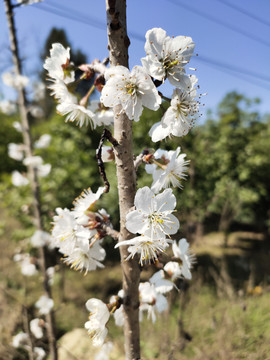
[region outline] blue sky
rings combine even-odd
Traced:
[[[191,36],[196,45],[195,51],[199,55],[191,60],[190,66],[197,68],[196,72],[202,92],[209,93],[203,99],[207,109],[214,109],[218,103],[227,92],[235,90],[244,94],[249,97],[259,97],[263,102],[256,108],[263,113],[270,112],[270,76],[269,72],[270,64],[270,22],[268,18],[270,11],[270,2],[266,0],[155,0],[127,0],[127,25],[131,41],[130,52],[130,67],[140,63],[140,59],[145,56],[143,38],[147,30],[156,27],[161,27],[166,30],[168,35],[173,36],[182,35]],[[65,29],[73,49],[80,49],[87,54],[90,61],[96,58],[102,59],[108,55],[107,44],[105,0],[45,0],[41,3],[15,9],[15,20],[19,39],[21,56],[25,59],[24,64],[25,74],[32,77],[42,66],[39,59],[39,55],[43,47],[45,40],[53,26]],[[0,73],[11,69],[11,58],[8,48],[8,30],[4,10],[3,1],[0,5],[0,22],[1,26],[0,41]],[[0,83],[0,93],[10,96],[10,91]],[[163,90],[165,95],[170,96],[173,90],[168,84]],[[242,8],[242,13],[225,4],[229,4]],[[243,10],[260,19],[248,17]]]

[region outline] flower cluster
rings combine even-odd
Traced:
[[[100,187],[96,193],[93,193],[90,188],[84,191],[74,202],[74,206],[73,210],[57,208],[56,211],[57,215],[54,216],[53,221],[52,237],[53,237],[55,247],[64,255],[63,261],[73,269],[87,272],[94,270],[98,267],[100,268],[104,267],[101,261],[103,261],[106,255],[105,251],[101,246],[101,241],[105,235],[103,228],[104,225],[111,227],[109,216],[104,209],[94,212],[93,209],[94,205],[104,191],[104,187]]]
[[[105,108],[98,110],[95,104],[90,106],[88,103],[89,98],[96,86],[91,87],[85,96],[79,100],[77,95],[74,91],[82,80],[90,79],[94,76],[95,72],[104,72],[106,67],[102,63],[86,64],[80,66],[80,69],[76,69],[74,65],[70,61],[70,48],[65,49],[60,43],[54,43],[50,51],[50,55],[45,62],[44,67],[47,71],[52,84],[47,87],[52,90],[51,94],[56,98],[59,104],[57,106],[57,110],[61,115],[66,116],[66,121],[74,122],[75,121],[80,127],[84,125],[90,125],[94,128],[101,125],[110,125],[113,121],[112,111],[108,116],[105,112]],[[75,70],[83,71],[83,73],[78,79],[75,75]]]

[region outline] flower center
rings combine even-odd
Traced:
[[[126,92],[131,95],[135,95],[137,88],[136,84],[132,83],[128,83],[125,87],[126,88]]]

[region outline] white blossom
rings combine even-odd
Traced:
[[[48,72],[48,76],[54,80],[59,81],[57,80],[62,80],[67,84],[75,80],[75,75],[74,71],[69,71],[68,67],[70,58],[70,48],[65,49],[60,43],[53,43],[50,52],[50,56],[45,60],[45,64],[43,66]]]
[[[47,134],[43,134],[34,144],[34,147],[37,149],[42,149],[46,148],[50,145],[51,141],[51,135]]]
[[[185,70],[183,67],[189,62],[194,50],[195,45],[190,37],[180,36],[170,38],[162,28],[154,28],[147,31],[146,36],[145,50],[147,55],[146,57],[141,59],[144,68],[149,75],[158,80],[163,81],[167,78],[174,87],[188,88],[190,82],[189,77],[185,74]]]
[[[32,276],[37,274],[37,272],[38,272],[36,267],[34,263],[33,265],[33,260],[30,256],[29,254],[25,254],[22,258],[21,265],[20,263],[21,269],[21,273],[25,276]]]
[[[96,124],[94,120],[94,113],[88,108],[82,105],[72,102],[64,101],[57,105],[56,110],[63,116],[67,115],[65,121],[68,122],[68,121],[72,122],[76,121],[77,124],[80,128],[84,125],[89,126],[87,125],[91,125],[92,128],[96,128]]]
[[[79,271],[85,270],[85,272],[96,270],[97,267],[102,268],[105,266],[99,262],[104,260],[106,253],[104,249],[103,249],[98,242],[94,242],[93,246],[89,246],[89,242],[80,242],[79,246],[75,247],[73,251],[67,256],[63,260],[66,264],[71,266],[72,269]]]
[[[170,276],[172,281],[176,280],[176,279],[181,277],[182,273],[181,268],[178,262],[171,261],[167,263],[166,263],[164,267],[164,271]]]
[[[165,278],[165,274],[163,270],[159,270],[158,272],[154,273],[152,277],[149,280],[150,283],[154,285],[157,292],[163,294],[164,294],[172,290],[174,287],[175,286],[173,282]]]
[[[99,352],[95,355],[94,360],[109,360],[110,358],[110,356],[109,356],[111,352],[113,347],[113,343],[111,342],[106,342],[108,343],[103,344]]]
[[[29,181],[27,177],[22,175],[21,173],[16,170],[12,172],[12,175],[11,180],[13,185],[16,186],[20,187],[21,186],[25,186],[29,184]]]
[[[34,83],[33,84],[33,100],[37,102],[38,102],[44,99],[45,95],[45,92],[46,88],[44,83],[42,82],[36,82]]]
[[[12,143],[8,144],[8,153],[9,157],[13,159],[18,161],[22,161],[24,157],[24,154],[25,148],[24,144],[19,144]]]
[[[103,162],[109,162],[113,160],[114,160],[114,155],[113,148],[108,146],[103,145],[102,148],[101,157]],[[98,148],[96,151],[96,155],[98,152]]]
[[[38,176],[43,177],[44,177],[48,176],[51,170],[51,164],[42,164],[37,167],[37,170]]]
[[[14,124],[12,124],[15,129],[19,132],[21,133],[22,131],[22,126],[20,122],[16,121],[14,122],[12,123]]]
[[[52,266],[48,268],[47,267],[46,272],[48,277],[48,281],[50,286],[53,285],[54,281],[55,268]]]
[[[0,100],[0,111],[5,114],[7,115],[11,115],[15,113],[17,109],[15,104],[10,101],[6,100],[2,100],[1,102]]]
[[[83,191],[81,195],[75,199],[73,203],[74,205],[73,213],[78,224],[86,225],[87,224],[89,219],[87,215],[87,214],[92,208],[96,202],[100,197],[104,191],[104,187],[99,187],[96,193],[92,192],[91,188],[87,188],[89,189]]]
[[[125,112],[129,119],[132,120],[139,121],[144,106],[152,110],[157,110],[161,103],[161,98],[158,94],[158,92],[151,79],[141,66],[135,66],[130,73],[125,66],[116,66],[106,70],[105,75],[106,83],[102,90],[100,101],[107,107],[114,107],[119,104]]]
[[[103,126],[101,125],[108,126],[109,126],[113,124],[114,122],[114,114],[112,109],[106,108],[98,101],[91,101],[89,108],[94,114],[94,120],[97,126]]]
[[[93,346],[100,346],[103,344],[108,331],[105,326],[109,319],[110,315],[107,305],[102,302],[102,301],[98,299],[93,298],[86,301],[86,307],[89,312],[89,321],[85,322],[85,327],[93,342]]]
[[[42,247],[51,243],[51,237],[49,233],[41,230],[36,230],[32,237],[31,238],[31,242],[32,246],[38,248]]]
[[[157,292],[154,284],[150,284],[149,282],[144,282],[146,283],[140,283],[139,285],[140,305],[139,309],[140,313],[147,311],[148,315],[148,319],[150,319],[151,317],[153,324],[156,320],[156,311],[159,313],[163,312],[168,309],[168,304],[167,300],[164,295],[161,294]]]
[[[197,119],[199,110],[199,103],[196,99],[197,95],[196,88],[197,79],[194,75],[190,77],[190,86],[185,89],[175,89],[172,96],[171,105],[167,110],[163,116],[160,122],[154,124],[150,130],[149,134],[154,142],[160,141],[168,136],[174,135],[179,137],[184,136],[193,128],[195,120]]]
[[[43,360],[45,358],[46,354],[45,350],[43,348],[39,347],[34,347],[33,352],[34,352],[35,360]]]
[[[41,165],[42,165],[43,161],[43,159],[39,156],[28,156],[30,157],[25,157],[23,161],[23,164],[26,166],[30,166],[37,167]]]
[[[152,174],[153,178],[153,182],[151,188],[156,194],[163,189],[171,186],[176,187],[182,188],[180,180],[187,178],[186,172],[188,168],[189,161],[185,161],[186,154],[180,154],[181,150],[179,146],[175,151],[171,150],[172,151],[157,150],[154,154],[155,160],[160,158],[160,162],[153,161],[155,162],[152,164],[146,164],[145,168],[147,173]]]
[[[36,303],[35,302],[35,307],[38,308],[40,316],[41,315],[45,315],[49,314],[52,309],[54,305],[54,300],[45,295],[42,295]]]
[[[16,348],[18,348],[22,346],[28,345],[29,339],[29,338],[28,334],[25,333],[21,331],[22,332],[20,332],[14,336],[13,335],[12,342],[12,346]]]
[[[195,255],[191,254],[189,249],[189,245],[186,239],[185,240],[184,238],[179,241],[177,246],[176,240],[175,242],[174,240],[172,247],[173,253],[175,257],[180,259],[182,263],[180,267],[181,267],[181,273],[183,277],[190,280],[192,277],[190,270],[195,262]]]
[[[34,118],[39,118],[39,119],[44,117],[44,113],[43,109],[39,106],[38,106],[34,105],[36,106],[31,106],[29,110],[31,114]]]
[[[23,88],[27,86],[29,82],[29,78],[25,76],[7,72],[7,73],[2,74],[2,79],[5,85],[9,86],[13,88],[18,89]]]
[[[164,239],[168,235],[175,234],[178,230],[180,225],[178,220],[172,213],[176,205],[176,199],[171,189],[166,189],[161,193],[156,196],[148,186],[137,190],[134,201],[136,209],[128,213],[126,217],[126,227],[130,232],[135,233],[143,234],[153,239]]]
[[[168,246],[168,242],[170,242],[170,239],[163,238],[161,239],[154,239],[145,235],[140,235],[142,236],[135,237],[130,240],[121,241],[115,245],[115,249],[116,247],[128,245],[128,250],[131,254],[125,259],[128,260],[135,257],[136,254],[140,255],[139,261],[142,266],[146,262],[157,261],[158,254],[165,251]]]
[[[44,321],[38,318],[36,318],[30,321],[30,329],[32,333],[35,337],[35,338],[40,339],[43,337],[43,328],[44,327],[40,326],[43,322]]]

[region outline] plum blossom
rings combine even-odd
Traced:
[[[100,197],[104,191],[104,187],[99,187],[96,193],[92,192],[91,188],[87,188],[89,189],[83,191],[81,195],[75,199],[73,203],[74,205],[73,213],[78,224],[86,225],[87,224],[89,219],[87,215],[87,214],[92,208],[96,202]]]
[[[94,119],[98,127],[103,125],[106,126],[112,125],[114,121],[114,114],[112,109],[104,107],[99,101],[92,101],[90,104],[89,108],[94,114]]]
[[[35,302],[35,307],[38,308],[40,316],[41,315],[45,315],[49,314],[49,313],[52,309],[54,305],[54,301],[46,295],[42,295],[36,303]]]
[[[191,253],[190,252],[189,248],[189,244],[185,238],[184,240],[184,238],[179,241],[177,246],[176,240],[175,242],[174,240],[172,247],[173,253],[175,257],[181,260],[182,264],[180,265],[181,271],[182,276],[187,279],[190,280],[192,277],[190,270],[195,262],[195,256]]]
[[[12,143],[8,144],[8,153],[9,157],[13,159],[18,161],[22,161],[24,157],[24,154],[25,148],[24,144],[19,144]]]
[[[37,274],[38,272],[36,267],[34,263],[33,262],[33,258],[31,258],[29,254],[24,254],[22,257],[20,265],[21,267],[21,273],[25,276],[32,276]]]
[[[180,137],[185,136],[194,125],[194,123],[198,116],[199,108],[199,103],[196,99],[197,95],[196,88],[197,79],[194,75],[190,77],[190,86],[185,89],[175,89],[172,96],[171,105],[167,110],[163,116],[160,122],[154,124],[150,130],[149,134],[151,137],[153,142],[159,141],[167,137],[172,135]]]
[[[166,276],[164,271],[162,270],[157,271],[159,272],[154,273],[150,279],[149,280],[150,283],[154,285],[157,292],[163,294],[164,294],[172,290],[174,287],[175,286],[173,282],[165,278]]]
[[[167,263],[166,263],[164,267],[164,271],[166,272],[171,279],[172,281],[176,280],[176,279],[181,277],[182,274],[181,269],[181,268],[178,262],[171,261]]]
[[[147,186],[137,190],[134,201],[136,209],[128,213],[126,219],[126,227],[130,232],[142,234],[153,239],[164,239],[168,235],[175,234],[178,230],[180,225],[178,220],[172,213],[176,205],[176,199],[171,189],[166,189],[161,193],[157,195]]]
[[[114,160],[114,155],[113,148],[108,146],[103,145],[102,147],[102,151],[101,156],[103,162],[109,162]],[[96,151],[96,155],[98,152],[98,148]]]
[[[153,182],[151,188],[156,194],[164,188],[168,188],[170,186],[182,188],[180,180],[186,179],[187,175],[186,172],[188,168],[189,161],[185,161],[186,154],[180,154],[181,148],[179,147],[174,151],[167,151],[158,149],[154,154],[155,160],[159,159],[162,161],[154,161],[153,164],[146,164],[145,168],[147,173],[152,174],[153,178]]]
[[[157,291],[154,284],[150,284],[149,282],[144,282],[146,283],[140,283],[139,286],[140,305],[139,310],[142,317],[143,311],[147,311],[148,315],[148,319],[152,318],[151,319],[154,324],[156,320],[156,312],[161,313],[167,310],[168,308],[168,304],[167,300],[165,296],[157,292]]]
[[[22,131],[22,126],[20,122],[16,121],[12,123],[12,125],[14,129],[18,131],[20,134]]]
[[[149,75],[158,80],[163,81],[167,78],[174,87],[181,88],[188,88],[190,83],[189,76],[186,75],[184,67],[189,62],[194,50],[195,45],[190,37],[183,36],[171,37],[167,36],[166,31],[160,28],[154,28],[147,31],[146,36],[145,50],[147,55],[146,57],[141,59],[144,68]]]
[[[43,66],[48,72],[48,76],[54,81],[62,80],[66,84],[75,81],[75,72],[69,69],[70,53],[70,48],[65,49],[62,44],[58,43],[53,43],[50,52],[50,56],[45,60],[45,64]]]
[[[16,109],[16,105],[10,101],[6,100],[2,100],[1,102],[0,100],[0,111],[5,114],[7,115],[11,115],[15,113],[17,108]]]
[[[109,319],[110,315],[107,305],[98,299],[93,298],[86,301],[86,307],[89,312],[89,321],[85,322],[85,327],[93,342],[93,346],[101,346],[104,342],[108,331],[105,326]]]
[[[12,175],[11,180],[13,185],[18,187],[23,186],[25,186],[29,184],[29,181],[27,177],[23,175],[19,172],[16,170],[12,172]]]
[[[159,107],[161,103],[161,98],[158,94],[157,90],[149,76],[141,66],[135,66],[129,73],[129,69],[123,66],[115,66],[117,67],[112,67],[105,71],[105,75],[106,83],[102,90],[100,101],[107,107],[114,107],[120,104],[128,117],[131,120],[139,121],[143,108],[143,106],[156,111]]]
[[[42,319],[36,318],[30,321],[30,329],[32,333],[35,337],[35,338],[40,339],[43,337],[43,326],[40,325],[44,325],[44,321]]]
[[[109,356],[113,348],[113,344],[112,342],[108,342],[104,344],[103,344],[100,350],[95,356],[94,360],[109,360],[110,357]]]
[[[35,360],[43,360],[45,358],[46,354],[45,350],[43,348],[39,347],[34,347],[33,352],[34,352]]]
[[[12,342],[12,346],[16,348],[18,348],[22,346],[27,346],[29,341],[29,337],[28,334],[25,333],[21,331],[22,332],[20,332],[14,336],[13,335]]]
[[[43,134],[34,144],[34,147],[37,149],[42,149],[46,148],[50,145],[51,139],[51,135],[47,134]]]
[[[76,98],[75,102],[65,100],[65,101],[58,104],[56,108],[59,113],[63,116],[67,115],[65,121],[68,122],[68,121],[72,122],[76,121],[78,126],[81,127],[84,125],[91,125],[94,129],[96,126],[96,124],[94,120],[94,114],[90,109],[85,106],[78,104]]]
[[[9,86],[13,88],[18,89],[23,88],[27,86],[29,82],[29,78],[25,76],[7,72],[7,73],[2,74],[2,79],[5,85]]]
[[[36,230],[32,237],[31,238],[31,242],[32,246],[37,248],[42,247],[51,243],[51,235],[47,232],[40,230]]]
[[[145,262],[157,261],[158,257],[158,254],[164,252],[168,246],[171,240],[166,238],[158,239],[154,239],[146,235],[140,235],[142,236],[135,237],[130,240],[121,241],[115,245],[115,249],[116,247],[128,245],[128,250],[131,254],[125,259],[128,260],[133,257],[137,254],[140,255],[139,259],[139,263],[143,266]]]

